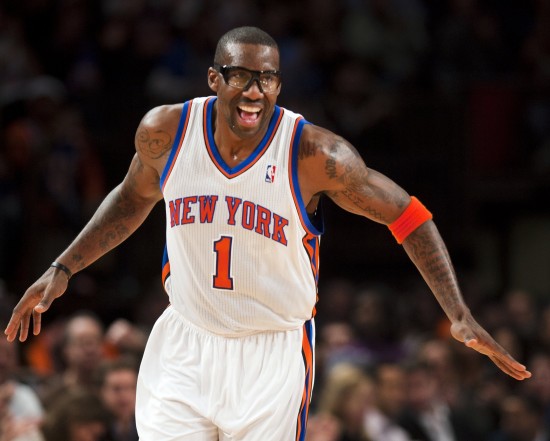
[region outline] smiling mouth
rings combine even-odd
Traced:
[[[259,116],[261,112],[261,109],[253,106],[239,105],[237,108],[238,113],[240,118],[245,124],[249,125],[253,125],[259,120]]]

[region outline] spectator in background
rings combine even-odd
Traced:
[[[412,362],[407,368],[407,404],[399,419],[399,423],[408,433],[411,438],[418,441],[486,441],[486,435],[476,426],[468,415],[453,407],[444,401],[438,379],[432,370],[427,364],[420,362]]]
[[[308,429],[306,435],[306,441],[338,441],[339,439],[341,427],[338,420],[334,416],[326,414],[315,414],[310,417],[308,423]]]
[[[96,207],[105,192],[105,180],[102,166],[86,122],[79,108],[69,103],[67,89],[63,83],[53,76],[41,75],[12,87],[17,94],[17,103],[12,103],[11,108],[4,108],[1,137],[0,158],[5,160],[5,166],[0,165],[0,206],[3,210],[0,216],[0,232],[4,232],[0,244],[4,245],[0,254],[0,262],[9,263],[7,271],[33,272],[34,264],[39,262],[43,252],[48,254],[48,249],[72,234]],[[30,212],[35,214],[29,217],[22,214]],[[49,229],[47,235],[42,234],[45,228]],[[41,247],[31,246],[39,242]]]
[[[60,372],[48,378],[42,387],[41,396],[44,404],[49,407],[60,397],[74,389],[82,389],[97,393],[98,389],[97,381],[98,369],[104,357],[104,332],[102,323],[92,312],[82,311],[73,315],[66,324],[65,331],[61,345],[61,356],[64,366]]]
[[[330,415],[336,419],[340,428],[340,433],[335,441],[371,441],[364,428],[364,420],[366,412],[374,405],[373,384],[370,378],[359,367],[346,363],[342,363],[332,368],[328,375],[320,399],[318,415]]]
[[[372,355],[368,349],[362,344],[362,340],[357,337],[351,325],[345,321],[335,322],[325,324],[321,330],[319,346],[316,350],[316,359],[319,363],[318,373],[322,376],[323,371],[329,371],[335,365],[343,362],[347,362],[365,368],[371,365],[374,360]]]
[[[541,350],[533,354],[530,359],[533,366],[533,380],[525,384],[521,389],[522,393],[535,398],[543,409],[544,424],[550,429],[550,353],[547,348],[546,350]]]
[[[31,387],[17,380],[16,376],[18,365],[18,345],[9,345],[3,339],[0,343],[0,441],[39,441],[41,437],[39,428],[44,412],[38,397]]]
[[[396,423],[404,408],[406,399],[406,374],[404,369],[400,364],[394,363],[381,363],[374,366],[371,372],[375,387],[375,406],[371,407],[366,413],[364,422],[366,432],[373,441],[410,441],[411,439],[405,430]]]
[[[397,308],[393,306],[391,291],[386,291],[384,287],[373,286],[360,290],[356,296],[352,317],[352,325],[358,338],[365,346],[371,354],[374,362],[391,361],[398,361],[407,354],[401,339],[401,328]]]
[[[43,433],[46,441],[111,441],[108,436],[109,416],[108,412],[98,396],[94,393],[78,388],[65,392],[47,411],[43,427]]]
[[[148,333],[129,320],[122,318],[118,318],[110,324],[105,333],[105,342],[114,352],[116,356],[130,356],[140,359],[145,348]]]
[[[433,374],[437,377],[443,398],[447,403],[456,405],[460,398],[460,388],[454,355],[451,348],[451,340],[447,341],[433,338],[426,341],[418,347],[418,358],[428,365],[432,370]]]
[[[111,420],[109,426],[109,434],[113,441],[138,441],[138,436],[135,421],[135,410],[136,388],[138,369],[136,361],[130,358],[120,358],[115,360],[109,361],[102,365],[100,370],[99,383],[100,396],[105,406],[111,415]]]
[[[516,289],[506,292],[503,299],[507,320],[507,324],[516,335],[523,347],[527,347],[529,343],[536,340],[537,327],[539,310],[536,300],[532,294],[525,290]]]
[[[528,395],[520,394],[510,394],[501,402],[499,424],[497,431],[491,436],[490,441],[550,441],[550,436],[547,429],[544,424],[543,412],[539,402]]]

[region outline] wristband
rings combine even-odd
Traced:
[[[433,217],[431,212],[426,209],[426,208],[416,197],[412,196],[411,201],[407,208],[404,211],[395,221],[388,225],[388,227],[399,244],[402,244],[407,237],[421,225]]]
[[[69,268],[62,264],[56,261],[54,261],[50,266],[58,269],[62,271],[66,274],[68,280],[72,277],[72,273],[69,269]]]

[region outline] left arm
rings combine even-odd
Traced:
[[[486,330],[477,323],[463,299],[452,263],[446,247],[433,221],[429,220],[420,226],[408,236],[402,245],[410,258],[421,274],[449,319],[451,323],[451,332],[454,338],[464,343],[469,347],[489,357],[501,370],[517,380],[523,380],[532,376],[526,367],[518,362],[488,334]]]
[[[388,226],[399,218],[411,202],[410,196],[394,182],[382,174],[367,167],[355,148],[343,139],[326,130],[313,126],[306,126],[300,144],[299,178],[302,195],[311,211],[320,194],[325,194],[343,209]],[[519,380],[527,379],[532,375],[492,338],[476,321],[464,301],[450,257],[444,242],[432,220],[427,220],[407,235],[402,244],[409,257],[421,274],[451,322],[451,332],[453,337],[479,352],[488,356],[502,371]]]

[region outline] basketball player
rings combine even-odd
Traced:
[[[183,104],[160,106],[147,113],[139,125],[135,139],[136,154],[122,183],[109,194],[80,234],[20,299],[5,330],[8,340],[27,339],[32,315],[34,335],[40,332],[41,316],[66,289],[71,275],[85,268],[126,239],[141,225],[156,203],[165,198],[167,248],[162,275],[171,306],[159,318],[150,335],[138,378],[136,417],[141,441],[182,440],[303,441],[313,380],[314,322],[321,223],[316,211],[320,197],[325,194],[343,209],[388,226],[427,282],[452,324],[452,336],[490,358],[502,371],[521,381],[531,374],[515,360],[475,321],[463,300],[449,256],[429,211],[390,179],[366,166],[353,146],[339,136],[307,122],[302,116],[275,105],[282,86],[277,43],[261,29],[246,27],[231,30],[221,38],[216,49],[213,66],[208,69],[208,83],[215,96],[194,99]]]

